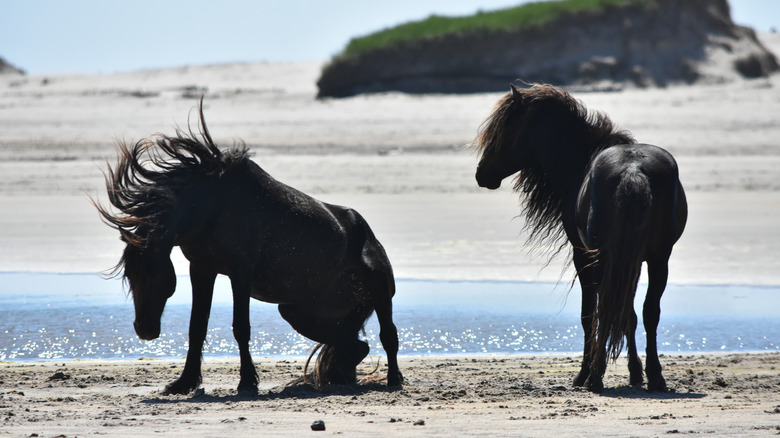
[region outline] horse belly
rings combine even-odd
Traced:
[[[262,269],[263,272],[255,276],[250,292],[252,298],[265,302],[277,304],[287,304],[316,301],[321,295],[332,289],[342,271],[337,265],[316,266],[295,264],[284,266],[276,266],[274,270]]]
[[[265,285],[261,287],[253,286],[250,290],[250,295],[252,298],[263,302],[275,304],[281,304],[286,302],[283,295],[279,293],[273,289],[268,287],[268,285]]]

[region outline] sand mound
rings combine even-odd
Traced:
[[[779,69],[775,56],[763,46],[751,29],[733,24],[727,0],[657,0],[651,3],[637,2],[607,7],[601,10],[567,14],[545,25],[509,31],[482,30],[402,43],[353,56],[339,56],[325,67],[318,83],[320,97],[340,97],[369,92],[398,91],[413,93],[461,93],[506,90],[508,83],[518,80],[573,86],[580,89],[618,89],[628,86],[644,87],[731,81],[740,77],[756,78],[768,75]]]
[[[24,71],[20,69],[15,67],[6,61],[4,58],[0,57],[0,75],[5,74],[24,74]]]

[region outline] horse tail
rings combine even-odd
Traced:
[[[327,371],[330,360],[330,358],[324,358],[323,355],[329,356],[333,354],[331,353],[326,354],[324,350],[319,353],[321,354],[317,357],[313,371],[310,374],[308,371],[311,361],[317,353],[317,352],[328,346],[323,343],[317,343],[311,351],[305,363],[303,373],[303,383],[308,383],[313,384],[316,388],[321,388],[327,385]]]
[[[334,359],[334,346],[323,343],[317,343],[312,349],[305,363],[303,371],[303,377],[289,382],[288,386],[302,382],[310,384],[319,389],[326,387],[330,384],[328,373],[333,365]],[[309,372],[309,367],[316,354],[317,356],[311,372]]]
[[[612,214],[610,231],[602,242],[598,251],[598,262],[602,274],[597,293],[598,301],[593,332],[597,341],[592,345],[599,351],[593,352],[596,359],[605,348],[609,358],[616,360],[623,348],[625,337],[631,332],[634,316],[633,304],[647,242],[652,202],[652,195],[647,177],[638,170],[625,172],[618,184],[610,208]]]

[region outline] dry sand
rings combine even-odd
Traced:
[[[100,169],[113,157],[114,139],[135,140],[185,124],[201,90],[206,89],[206,114],[213,135],[225,145],[242,138],[256,151],[255,159],[273,175],[324,200],[350,205],[362,212],[388,250],[398,278],[556,280],[561,276],[562,260],[544,269],[543,248],[525,248],[517,197],[506,188],[493,193],[478,189],[473,179],[476,158],[464,148],[500,94],[410,96],[394,93],[317,102],[314,85],[321,63],[275,65],[258,63],[193,67],[102,75],[0,77],[0,271],[97,272],[114,265],[122,249],[116,235],[100,222],[86,195],[104,199]],[[182,362],[0,364],[0,436],[170,435],[303,435],[315,419],[325,420],[328,435],[477,435],[498,436],[707,434],[712,435],[769,435],[780,431],[778,354],[709,355],[662,358],[673,393],[658,395],[627,387],[624,366],[611,367],[606,384],[611,388],[602,397],[570,388],[576,358],[554,357],[455,358],[449,357],[403,358],[406,387],[391,393],[373,385],[315,391],[304,385],[283,389],[282,384],[300,374],[301,361],[259,360],[263,390],[257,400],[234,397],[237,364],[211,361],[205,372],[205,394],[189,397],[161,397],[157,391],[178,372]],[[689,225],[671,260],[671,283],[780,285],[780,75],[771,78],[703,86],[577,94],[590,108],[607,112],[620,127],[631,130],[640,141],[662,145],[677,155],[690,203]],[[762,36],[774,53],[780,53],[779,35]],[[186,272],[184,259],[176,257],[177,271]],[[60,370],[71,378],[48,380]]]

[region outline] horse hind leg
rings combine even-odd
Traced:
[[[603,377],[606,371],[608,358],[606,346],[607,342],[607,336],[605,328],[601,327],[593,344],[594,349],[591,355],[591,361],[590,374],[585,384],[588,389],[595,393],[599,393],[603,391]],[[642,362],[638,355],[635,336],[637,325],[637,315],[633,308],[633,298],[628,313],[628,325],[625,329],[625,335],[627,343],[628,356],[629,380],[630,385],[635,386],[639,386],[643,384]],[[631,284],[635,284],[638,279],[638,274],[636,280]]]
[[[307,338],[323,344],[317,361],[315,375],[315,386],[322,387],[331,384],[356,384],[356,368],[368,354],[370,349],[367,343],[358,339],[358,334],[368,314],[362,308],[354,309],[347,317],[332,321],[321,317],[311,306],[285,304],[279,306],[279,311],[282,316],[294,329]]]
[[[372,309],[376,314],[380,329],[379,337],[388,360],[387,387],[400,387],[403,382],[403,376],[399,369],[398,360],[399,342],[397,328],[393,320],[393,306],[392,299],[395,294],[395,284],[392,270],[383,251],[375,246],[368,246],[363,253],[364,262],[363,269],[356,270],[349,276],[351,288],[357,301],[367,308]]]
[[[600,393],[604,390],[603,378],[606,371],[607,363],[606,342],[602,340],[605,337],[598,336],[593,344],[593,351],[591,354],[590,371],[587,379],[584,385],[588,390],[594,393]]]
[[[392,302],[388,299],[387,302],[379,306],[375,309],[380,328],[380,332],[379,337],[387,356],[388,363],[387,384],[390,387],[394,387],[401,386],[403,382],[403,376],[399,368],[397,356],[399,348],[399,343],[397,329],[392,318]]]
[[[633,299],[630,304],[631,308],[628,312],[628,327],[626,327],[626,337],[628,356],[629,382],[631,386],[641,386],[643,382],[642,360],[639,358],[636,343],[636,333],[638,318],[633,306]],[[632,284],[637,284],[641,270],[637,272],[636,278]],[[630,295],[634,297],[634,294],[629,291]]]
[[[643,312],[644,325],[647,339],[646,354],[646,372],[648,380],[647,391],[658,391],[663,392],[667,391],[667,386],[662,374],[662,369],[657,351],[657,329],[660,318],[660,303],[661,297],[665,289],[668,277],[668,257],[664,259],[655,261],[648,261],[648,273],[649,281],[647,295],[644,303]]]

